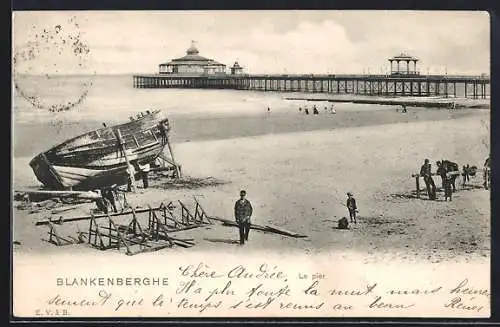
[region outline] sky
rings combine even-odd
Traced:
[[[194,40],[201,55],[230,66],[237,60],[248,73],[310,73],[314,74],[387,73],[389,69],[388,58],[403,52],[419,58],[417,66],[421,73],[442,74],[490,74],[490,24],[488,12],[438,11],[290,11],[143,11],[13,12],[13,40],[14,72],[36,74],[74,74],[85,73],[108,74],[157,73],[159,64],[183,56]]]

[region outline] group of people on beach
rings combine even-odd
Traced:
[[[251,226],[251,217],[253,213],[253,208],[251,203],[246,197],[246,190],[240,190],[240,198],[235,202],[234,207],[234,215],[239,231],[239,244],[244,245],[249,239],[249,233]],[[348,210],[349,215],[351,223],[357,224],[357,219],[358,209],[357,204],[352,192],[347,192],[347,200],[345,205]],[[338,229],[348,229],[349,224],[347,218],[344,217],[338,221]]]
[[[324,111],[325,113],[336,114],[336,110],[334,108],[333,103],[330,107],[330,109],[329,110],[327,106],[324,106]],[[311,114],[310,113],[309,108],[306,106],[303,108],[299,106],[299,111],[300,113],[304,112],[307,115]],[[314,105],[312,109],[312,114],[315,115],[319,115],[319,111],[316,105]]]
[[[457,163],[447,160],[436,161],[437,169],[435,174],[432,173],[432,167],[429,159],[425,159],[424,163],[421,167],[419,177],[423,177],[428,197],[431,200],[437,200],[436,191],[436,187],[432,176],[437,175],[441,177],[442,187],[444,194],[444,201],[452,201],[452,195],[456,190],[456,180],[461,174],[463,179],[462,188],[470,181],[470,177],[475,177],[477,170],[477,166],[464,165],[461,172]],[[485,189],[489,189],[491,180],[491,172],[490,157],[487,157],[483,166],[483,178],[484,180],[483,185]]]

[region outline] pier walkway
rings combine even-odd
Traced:
[[[133,75],[133,84],[134,88],[170,88],[223,89],[292,92],[310,92],[340,94],[353,94],[387,96],[437,96],[482,99],[489,98],[490,92],[490,78],[486,76],[424,75],[337,75],[296,74],[292,75],[231,75],[227,74],[197,75],[154,74],[150,75]]]

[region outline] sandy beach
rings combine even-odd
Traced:
[[[179,200],[191,203],[196,195],[208,214],[233,220],[232,209],[240,189],[246,189],[254,208],[252,222],[264,225],[268,223],[307,235],[307,239],[297,239],[251,230],[250,240],[243,248],[235,244],[238,240],[237,229],[216,225],[181,232],[183,236],[195,238],[197,245],[189,249],[165,249],[145,256],[161,256],[164,251],[224,251],[230,253],[267,249],[284,253],[357,253],[367,262],[391,260],[437,262],[478,260],[488,262],[490,249],[490,192],[481,188],[482,174],[472,179],[471,185],[463,189],[460,182],[452,202],[444,202],[442,190],[438,194],[438,202],[412,198],[416,183],[410,174],[417,173],[425,157],[430,159],[435,170],[435,160],[448,159],[456,162],[461,166],[467,163],[481,167],[489,152],[489,110],[467,109],[454,110],[410,108],[407,114],[398,113],[391,107],[385,110],[364,110],[342,111],[335,115],[304,116],[294,112],[275,112],[250,116],[212,117],[174,116],[172,138],[176,159],[181,163],[184,176],[213,182],[188,188],[163,181],[153,181],[150,188],[128,196],[129,202],[139,207]],[[32,187],[39,185],[28,165],[32,155],[58,140],[100,124],[97,120],[78,124],[67,122],[56,132],[48,126],[21,124],[16,125],[14,155],[14,187]],[[47,216],[47,212],[35,213],[14,209],[14,240],[21,243],[14,247],[14,253],[92,253],[96,251],[86,244],[57,247],[41,240],[46,237],[47,227],[35,227],[35,222]],[[354,193],[360,210],[358,222],[351,230],[336,230],[337,220],[348,214],[344,206],[347,190]],[[66,224],[60,227],[62,234],[74,234],[77,229],[88,230],[88,222]],[[63,214],[71,217],[85,214],[95,205],[89,204]],[[102,256],[123,255],[111,250],[98,253]],[[33,138],[43,130],[44,138]],[[435,178],[436,185],[440,187],[439,179]]]
[[[11,208],[11,320],[125,319],[130,322],[154,317],[174,325],[187,319],[250,322],[256,317],[270,320],[348,318],[369,322],[372,318],[424,320],[492,317],[491,264],[491,126],[491,29],[488,11],[301,10],[77,11],[29,11],[13,13],[12,81]],[[237,203],[244,189],[253,211],[248,239],[237,212],[250,213],[248,204]],[[425,189],[429,176],[428,158],[437,196]],[[357,219],[349,222],[350,214],[351,194],[356,199]],[[135,185],[127,192],[125,163]],[[444,172],[437,163],[443,159],[453,162]],[[456,177],[451,198],[447,180]],[[467,184],[462,181],[462,171],[472,174]]]

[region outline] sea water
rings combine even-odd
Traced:
[[[313,105],[324,111],[325,106],[330,107],[332,103],[324,102],[291,101],[284,98],[296,96],[296,93],[271,92],[236,90],[182,89],[141,89],[133,87],[133,79],[131,75],[100,75],[96,76],[19,76],[15,81],[24,94],[38,97],[45,107],[55,104],[74,103],[86,90],[88,91],[81,103],[67,111],[52,113],[45,108],[37,108],[18,92],[14,92],[13,114],[15,123],[37,123],[58,120],[70,121],[93,120],[111,122],[121,122],[129,116],[134,115],[141,111],[156,109],[164,110],[169,115],[173,116],[194,114],[198,116],[229,115],[237,116],[246,115],[260,115],[267,112],[268,107],[274,112],[297,112],[299,107],[308,105],[311,110]],[[387,109],[387,106],[341,103],[336,103],[335,110],[368,110]]]

